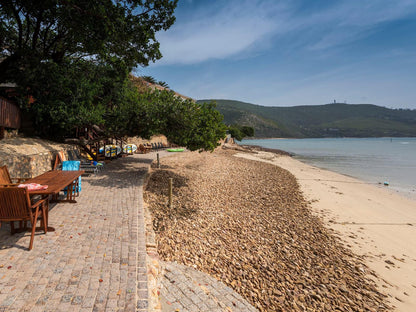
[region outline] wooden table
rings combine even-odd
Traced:
[[[67,200],[59,200],[61,201],[75,203],[75,193],[74,191],[78,177],[82,175],[85,171],[82,170],[78,171],[70,171],[52,170],[35,177],[27,180],[23,183],[35,183],[43,185],[48,185],[48,188],[45,190],[33,190],[29,191],[29,195],[40,195],[44,197],[51,195],[55,197],[55,201],[60,201],[56,198],[62,190],[67,187]],[[46,210],[46,216],[48,231],[56,231],[53,227],[48,227],[48,209]],[[36,228],[36,230],[42,230],[42,228]]]
[[[35,183],[43,185],[48,185],[48,188],[45,190],[33,190],[29,191],[29,195],[44,195],[42,196],[51,195],[56,198],[60,191],[67,187],[67,199],[61,201],[65,201],[75,203],[75,194],[74,190],[76,182],[81,175],[86,171],[81,170],[77,171],[70,171],[52,170],[42,174],[38,176],[25,181],[25,184],[31,183]]]

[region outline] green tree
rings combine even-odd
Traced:
[[[133,90],[127,92],[129,100],[120,101],[120,105],[114,107],[107,120],[107,128],[120,135],[137,135],[147,138],[155,134],[164,134],[170,142],[183,146],[185,146],[191,150],[209,150],[211,151],[217,147],[219,140],[225,137],[226,127],[223,123],[223,117],[215,108],[215,103],[209,103],[197,104],[190,99],[185,100],[175,95],[174,92],[165,90],[163,91],[156,90],[140,94]],[[126,85],[128,89],[133,85]]]
[[[165,88],[169,88],[169,86],[167,82],[163,81],[158,81],[157,84]]]
[[[254,136],[254,128],[249,126],[232,125],[227,128],[230,135],[235,139],[239,141],[243,140],[246,137],[250,137]]]
[[[173,13],[178,0],[135,0],[95,1],[73,0],[68,1],[50,0],[39,1],[25,0],[5,0],[0,2],[0,82],[15,82],[19,87],[19,101],[22,108],[30,110],[34,119],[34,125],[39,135],[60,139],[76,126],[98,123],[103,124],[107,113],[112,110],[119,100],[123,100],[126,95],[119,95],[126,90],[124,85],[129,73],[134,66],[146,66],[150,62],[161,58],[159,44],[155,38],[155,32],[169,28],[175,20]],[[30,107],[25,103],[29,95],[36,100]]]
[[[0,56],[3,60],[0,64],[0,82],[21,82],[19,78],[44,62],[52,61],[59,64],[65,62],[66,58],[97,60],[106,60],[110,57],[122,60],[129,70],[138,65],[145,66],[151,61],[156,61],[162,57],[155,35],[157,31],[166,30],[174,23],[175,19],[173,15],[178,0],[102,0],[98,1],[72,0],[68,1],[52,0],[35,1],[31,0],[2,0],[0,4]]]
[[[0,2],[0,82],[15,82],[20,88],[19,100],[22,107],[30,111],[34,117],[34,125],[39,135],[56,139],[62,139],[71,134],[75,126],[102,125],[108,136],[119,135],[139,135],[145,137],[161,133],[165,134],[171,142],[186,146],[192,150],[213,150],[225,133],[222,115],[214,109],[214,104],[197,104],[190,100],[183,100],[170,91],[160,91],[140,93],[128,78],[128,74],[135,66],[144,66],[162,57],[155,35],[157,31],[168,29],[175,20],[173,13],[178,0],[103,0],[99,1],[71,0],[46,0],[42,1],[24,0],[5,0]],[[27,99],[29,95],[36,100],[28,106]]]
[[[147,82],[152,84],[156,84],[156,79],[154,77],[150,76],[142,76],[141,78]]]

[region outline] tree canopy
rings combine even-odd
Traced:
[[[138,93],[128,82],[124,87],[124,100],[119,102],[121,106],[114,107],[110,113],[106,121],[106,129],[112,133],[120,135],[139,135],[148,139],[151,135],[163,133],[169,141],[179,145],[184,146],[191,150],[212,150],[218,146],[218,141],[226,136],[226,127],[223,121],[223,117],[215,108],[215,103],[206,103],[198,104],[189,99],[185,100],[179,97],[172,91],[167,90],[161,91],[157,90],[153,91],[150,90],[144,93]]]
[[[166,30],[175,22],[174,11],[178,0],[48,0],[41,1],[25,0],[5,0],[0,2],[0,83],[11,82],[18,84],[18,100],[22,108],[30,112],[38,135],[59,140],[69,136],[75,127],[90,125],[101,125],[108,136],[120,135],[136,135],[147,137],[153,134],[165,134],[171,142],[186,146],[193,150],[201,149],[212,150],[217,145],[217,141],[225,135],[225,127],[222,123],[222,115],[215,110],[213,104],[197,104],[190,100],[183,100],[170,91],[151,91],[144,88],[139,91],[129,78],[129,71],[138,66],[146,66],[162,57],[156,35],[158,31]],[[35,99],[34,103],[28,105],[28,95]],[[166,86],[166,82],[158,82]]]
[[[97,1],[75,0],[44,0],[40,1],[26,0],[2,0],[0,6],[0,58],[4,58],[0,65],[1,81],[17,82],[18,76],[42,62],[52,61],[59,64],[69,57],[78,59],[82,58],[92,60],[107,60],[111,58],[115,58],[124,63],[130,71],[136,65],[146,66],[151,61],[156,61],[162,57],[155,34],[161,30],[166,30],[175,22],[174,11],[178,0],[104,0]]]
[[[246,137],[253,137],[254,135],[254,128],[250,126],[242,126],[234,124],[228,127],[228,131],[232,137],[239,141],[243,140]]]

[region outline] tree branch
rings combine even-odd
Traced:
[[[42,9],[41,9],[36,19],[36,24],[33,35],[32,40],[32,49],[35,49],[36,47],[39,35],[41,23],[42,22],[42,18],[44,10]]]
[[[18,39],[18,44],[17,44],[19,49],[23,48],[22,47],[23,35],[23,31],[22,22],[19,14],[22,8],[17,9],[13,6],[12,8],[14,16],[15,16],[18,26],[18,34],[19,32]]]

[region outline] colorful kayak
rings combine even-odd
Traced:
[[[170,149],[167,149],[168,152],[183,152],[184,150],[184,148],[174,148]]]
[[[121,153],[121,148],[120,146],[112,145],[106,145],[105,148],[105,157],[115,157],[119,154]]]
[[[127,154],[132,154],[136,152],[137,148],[138,147],[134,144],[125,144],[123,148],[123,152]]]

